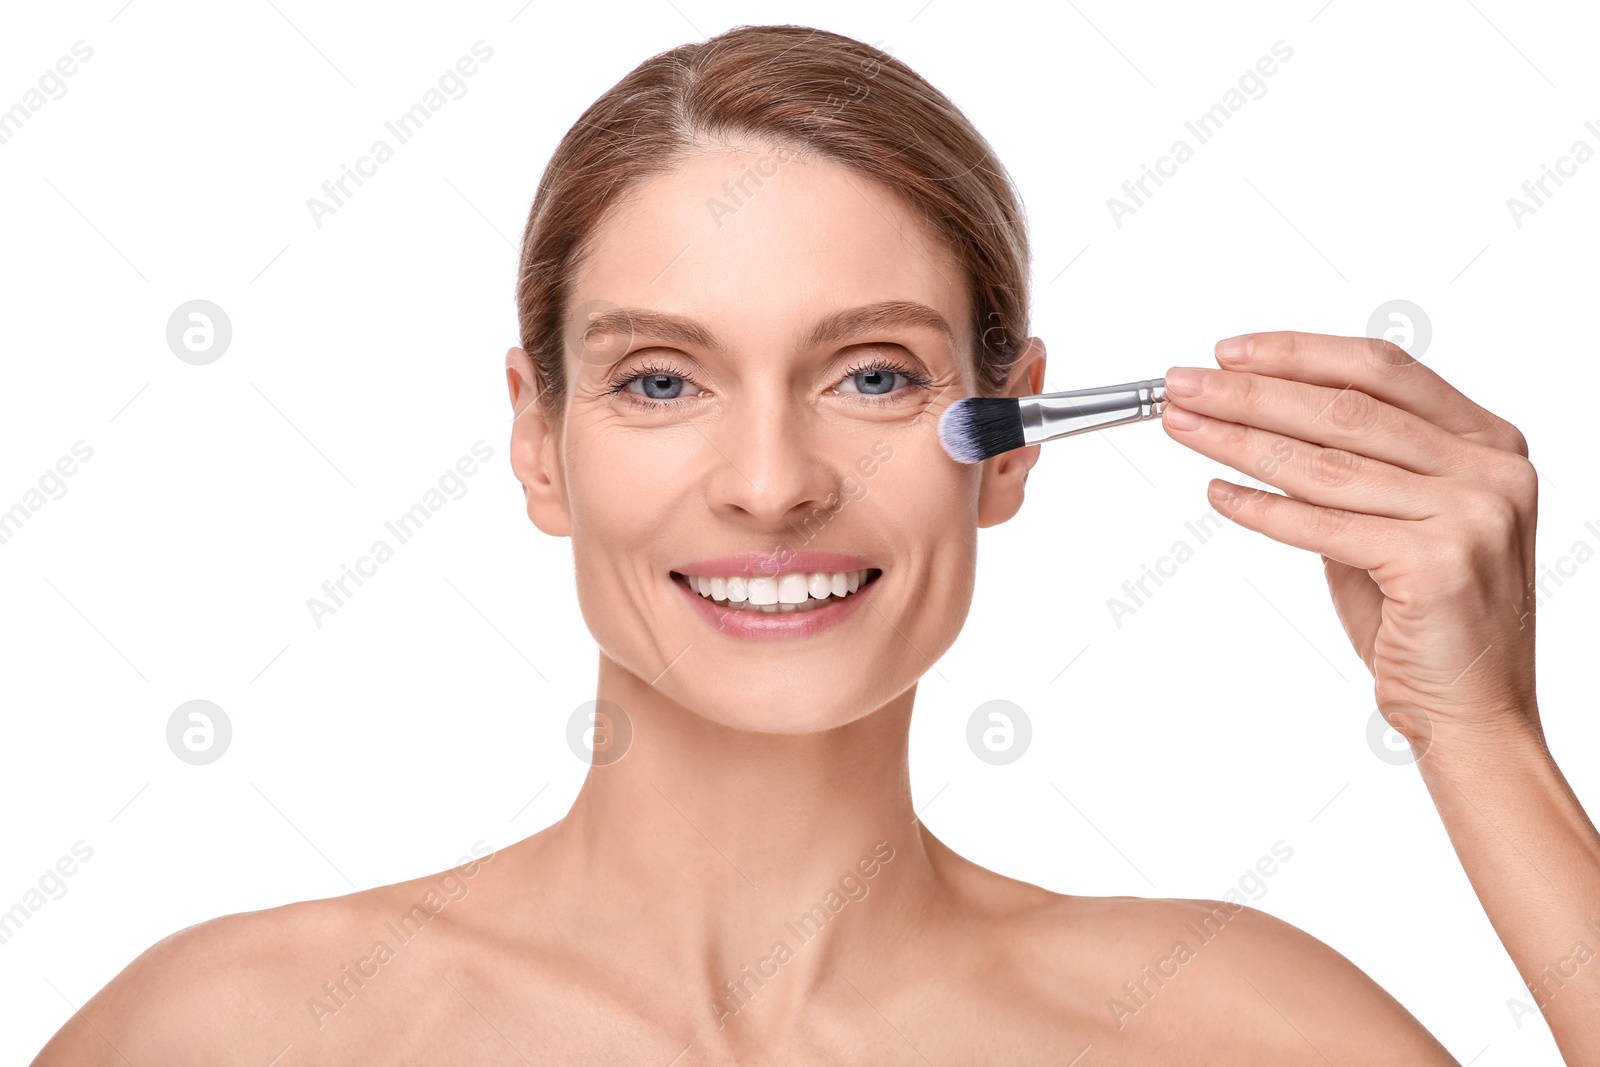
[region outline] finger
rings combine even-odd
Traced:
[[[1400,520],[1326,507],[1284,497],[1265,490],[1252,490],[1221,479],[1212,479],[1208,492],[1216,509],[1236,523],[1282,543],[1317,553],[1360,570],[1373,570],[1394,557],[1395,547],[1401,537]]]
[[[1183,406],[1221,420],[1257,426],[1301,440],[1354,452],[1422,475],[1446,475],[1469,469],[1474,462],[1474,447],[1441,427],[1356,389],[1325,386],[1243,371],[1171,367],[1165,378],[1167,396]]]
[[[1170,436],[1202,454],[1285,491],[1289,495],[1312,504],[1404,520],[1419,520],[1438,514],[1437,497],[1440,481],[1344,449],[1330,448],[1266,430],[1197,414],[1169,399],[1162,419]],[[1183,428],[1185,414],[1192,414],[1200,421],[1192,428]]]
[[[1357,389],[1471,441],[1528,456],[1526,440],[1517,428],[1471,400],[1436,373],[1387,340],[1279,331],[1250,334],[1218,343],[1216,357],[1220,365],[1342,389]],[[1237,354],[1230,353],[1229,341],[1240,344]]]
[[[1323,555],[1324,574],[1335,604],[1337,613],[1348,637],[1370,672],[1376,674],[1377,668],[1374,655],[1374,636],[1379,630],[1386,598],[1369,573]]]

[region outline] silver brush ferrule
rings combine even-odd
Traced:
[[[1025,444],[1034,444],[1066,436],[1160,416],[1166,403],[1164,379],[1154,379],[1099,387],[1022,397],[1019,401]]]

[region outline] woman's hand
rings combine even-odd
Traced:
[[[1376,339],[1273,332],[1239,336],[1215,346],[1220,370],[1174,367],[1167,371],[1164,425],[1174,440],[1284,491],[1282,495],[1214,479],[1209,490],[1215,507],[1233,521],[1281,542],[1320,553],[1337,612],[1357,653],[1374,676],[1377,706],[1422,756],[1435,738],[1492,743],[1510,731],[1542,740],[1535,694],[1533,589],[1537,477],[1518,429],[1472,401],[1394,344]]]

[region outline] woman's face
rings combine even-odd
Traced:
[[[817,732],[852,721],[905,692],[953,643],[967,615],[974,583],[977,529],[1014,514],[1037,446],[972,467],[951,460],[938,442],[938,415],[976,389],[967,276],[902,200],[840,165],[761,148],[706,152],[640,186],[602,222],[575,281],[567,330],[568,395],[562,425],[551,427],[530,411],[516,421],[512,462],[528,491],[530,517],[544,532],[572,537],[580,609],[603,654],[683,707],[727,727],[766,732]],[[1034,343],[1019,360],[1013,394],[1042,391],[1043,350]],[[755,611],[751,604],[774,595],[797,610]],[[722,602],[695,589],[702,577]]]

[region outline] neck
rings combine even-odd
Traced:
[[[540,863],[556,865],[626,956],[686,977],[686,994],[722,1004],[726,1013],[765,1015],[765,1025],[781,1025],[827,975],[887,936],[902,936],[937,904],[942,886],[931,854],[943,848],[925,834],[912,806],[906,745],[915,687],[846,726],[810,734],[759,734],[727,728],[700,717],[602,655],[597,696],[624,710],[633,733],[628,747],[614,762],[593,765],[569,813],[554,829]]]

